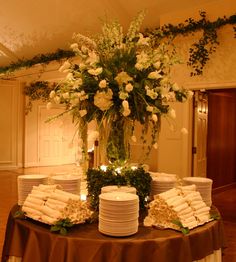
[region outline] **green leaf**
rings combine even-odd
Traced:
[[[220,214],[216,212],[212,212],[211,214],[210,212],[210,218],[214,220],[218,220],[222,218],[221,217]]]
[[[26,217],[25,218],[25,213],[23,211],[19,210],[15,212],[14,217],[15,218],[21,219],[25,219]]]
[[[60,234],[62,235],[66,235],[67,233],[67,229],[63,227],[60,229]]]
[[[188,235],[190,231],[189,228],[185,227],[184,227],[182,229],[181,227],[181,232],[186,235],[187,233]]]
[[[176,225],[180,227],[180,228],[184,228],[183,227],[182,223],[178,220],[172,220],[171,222]]]
[[[61,230],[61,227],[57,225],[52,225],[54,226],[51,226],[50,230],[51,232],[55,232]]]

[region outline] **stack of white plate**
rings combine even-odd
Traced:
[[[104,193],[99,195],[99,223],[98,228],[101,233],[112,236],[128,236],[134,234],[138,231],[139,202],[138,196],[134,194],[121,192],[112,192],[108,193]]]
[[[184,180],[185,185],[189,185],[194,184],[196,185],[196,190],[200,192],[201,195],[203,200],[206,204],[207,206],[211,206],[212,202],[212,186],[213,180],[209,179],[210,178],[196,177],[186,177],[182,179]]]
[[[109,185],[111,186],[106,186],[101,188],[101,193],[102,193],[116,192],[114,191],[119,192],[131,193],[136,194],[136,188],[134,187],[125,186]]]
[[[158,176],[156,177],[152,177],[151,190],[151,196],[153,196],[159,194],[168,190],[176,186],[176,179],[175,177],[165,176]]]
[[[64,191],[74,194],[80,194],[80,189],[81,179],[79,175],[71,175],[67,174],[69,175],[60,175],[52,176],[51,179],[51,183],[54,184],[60,185]]]
[[[18,176],[17,180],[18,192],[18,205],[23,205],[24,202],[29,193],[31,193],[33,186],[37,186],[40,184],[48,184],[48,175],[36,174],[31,174],[27,175],[22,175]]]

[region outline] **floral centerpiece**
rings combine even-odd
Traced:
[[[139,123],[143,126],[142,135],[143,143],[146,143],[145,135],[149,128],[151,131],[151,142],[147,146],[148,154],[152,147],[157,147],[157,140],[160,127],[160,119],[162,115],[167,115],[171,117],[175,117],[175,111],[169,106],[168,102],[173,101],[177,101],[184,102],[189,96],[191,92],[181,88],[175,83],[171,81],[170,74],[170,69],[178,60],[170,45],[159,42],[157,38],[140,33],[140,29],[144,16],[144,12],[140,12],[136,18],[131,22],[126,34],[125,34],[121,25],[117,22],[104,22],[101,34],[97,36],[89,38],[79,34],[74,35],[74,43],[70,46],[78,56],[78,62],[67,61],[61,66],[60,71],[67,72],[66,78],[51,92],[50,97],[54,103],[66,104],[66,112],[70,112],[73,116],[74,120],[77,121],[80,134],[84,142],[86,139],[86,124],[93,120],[97,121],[100,137],[100,141],[105,141],[106,153],[109,160],[116,165],[123,165],[129,157],[129,139],[133,139],[134,143],[137,139],[134,134],[135,124]]]

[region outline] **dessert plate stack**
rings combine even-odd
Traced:
[[[153,196],[159,194],[168,190],[174,187],[175,187],[176,183],[176,179],[173,175],[173,177],[167,176],[155,176],[157,177],[152,177],[151,191],[151,195]]]
[[[80,189],[81,179],[79,175],[72,175],[67,174],[63,175],[59,175],[53,176],[51,178],[51,183],[54,184],[60,185],[64,191],[74,194],[80,194]]]
[[[136,194],[136,189],[135,187],[123,186],[112,185],[110,186],[105,186],[101,188],[101,193],[106,193],[113,192],[117,191],[115,192],[122,192]]]
[[[206,204],[207,206],[211,206],[212,202],[212,185],[213,181],[211,179],[202,177],[186,177],[182,179],[184,180],[185,185],[189,185],[194,184],[196,185],[196,190],[199,191],[203,200]]]
[[[18,194],[18,205],[23,205],[24,202],[29,193],[31,193],[33,186],[37,186],[41,184],[48,184],[48,175],[36,174],[32,174],[28,175],[22,175],[18,176],[17,180]]]
[[[112,192],[108,193],[104,193],[99,195],[99,223],[98,228],[101,233],[112,236],[128,236],[134,234],[138,231],[139,202],[139,197],[135,194],[120,192]]]

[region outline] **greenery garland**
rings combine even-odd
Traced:
[[[166,37],[174,39],[176,36],[180,35],[187,36],[194,33],[199,31],[203,31],[203,34],[197,43],[193,43],[189,50],[189,61],[186,63],[193,68],[193,72],[191,72],[191,76],[202,75],[204,67],[209,60],[209,56],[214,52],[219,44],[217,32],[218,29],[228,24],[232,25],[236,23],[236,14],[229,17],[224,16],[223,18],[219,18],[212,22],[206,19],[206,12],[202,11],[200,13],[201,19],[196,21],[192,18],[186,19],[185,23],[181,23],[175,26],[171,24],[168,24],[149,33],[154,36],[159,37]],[[233,27],[234,33],[234,38],[236,38],[236,26]]]
[[[9,73],[20,69],[24,67],[27,68],[29,68],[37,64],[47,64],[52,61],[57,60],[55,61],[59,61],[66,58],[74,57],[75,55],[75,53],[73,51],[69,50],[57,49],[56,51],[52,53],[40,54],[35,56],[31,59],[19,59],[18,61],[14,62],[7,66],[0,67],[0,74]]]
[[[192,44],[191,48],[189,50],[189,61],[186,63],[193,68],[193,72],[191,72],[191,76],[200,75],[203,73],[203,69],[206,64],[209,60],[210,54],[216,51],[216,48],[219,44],[217,32],[218,29],[228,24],[230,25],[236,25],[236,14],[232,15],[228,17],[219,18],[212,22],[206,19],[206,12],[202,11],[200,13],[201,19],[196,21],[192,18],[187,19],[185,23],[181,23],[177,25],[168,24],[154,30],[155,31],[146,30],[147,33],[152,35],[158,38],[163,37],[163,38],[167,37],[172,39],[179,35],[186,36],[194,33],[199,31],[203,31],[203,35],[198,42]],[[35,56],[31,59],[20,59],[16,62],[12,63],[9,65],[0,67],[0,74],[4,74],[12,72],[20,69],[24,67],[29,68],[37,64],[47,64],[52,61],[57,60],[57,61],[65,58],[69,58],[75,56],[75,52],[68,50],[58,49],[56,52],[44,54],[40,54]],[[234,34],[235,39],[236,37],[236,27],[233,26]]]

